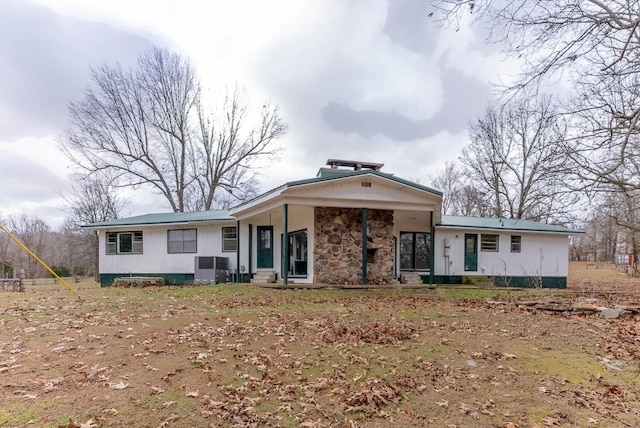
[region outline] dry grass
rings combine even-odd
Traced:
[[[383,290],[269,290],[241,284],[139,289],[102,289],[92,282],[75,283],[83,299],[78,299],[60,284],[28,285],[26,293],[0,293],[0,427],[98,427],[352,427],[423,426],[446,427],[614,427],[635,426],[640,416],[640,380],[636,376],[639,329],[635,318],[600,320],[597,315],[552,313],[517,306],[517,298],[542,292],[479,290]],[[597,272],[604,287],[618,282],[612,270],[572,267],[572,275],[591,278]],[[487,296],[504,304],[488,304]]]
[[[627,276],[622,269],[618,269],[614,264],[598,264],[583,262],[569,262],[568,288],[572,290],[581,291],[617,291],[640,292],[640,278]]]

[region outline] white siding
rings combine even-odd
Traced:
[[[509,232],[466,229],[437,229],[435,236],[435,275],[461,276],[469,275],[506,276],[535,276],[566,277],[568,273],[568,235],[536,232],[518,231]],[[478,234],[478,270],[470,272],[464,270],[464,234]],[[494,252],[481,251],[481,234],[499,234],[499,252]],[[511,235],[521,236],[521,253],[511,253]],[[450,241],[449,259],[445,258],[445,238]],[[449,268],[448,273],[445,265],[448,259]]]
[[[154,226],[133,226],[124,228],[101,230],[99,235],[100,257],[99,270],[101,274],[117,274],[128,273],[151,274],[177,274],[194,273],[194,256],[213,256],[228,257],[230,261],[230,269],[236,269],[236,252],[222,252],[222,227],[236,227],[236,222],[227,222],[223,224],[207,225]],[[105,239],[107,231],[112,232],[143,231],[143,254],[122,254],[106,255]],[[167,248],[167,230],[180,229],[197,229],[197,253],[176,253],[169,254]]]

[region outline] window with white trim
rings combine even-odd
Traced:
[[[197,252],[197,229],[176,229],[167,231],[167,249],[168,253],[193,253]]]
[[[520,253],[521,251],[521,236],[517,235],[512,235],[511,238],[511,252],[514,253]]]
[[[237,227],[222,227],[222,252],[232,252],[237,251]]]
[[[143,250],[143,231],[135,231],[131,232],[106,232],[106,254],[142,254]]]
[[[481,251],[486,252],[499,252],[499,235],[495,234],[481,234]]]

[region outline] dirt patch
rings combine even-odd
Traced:
[[[640,328],[636,314],[610,321],[593,314],[544,311],[517,302],[551,294],[570,299],[582,297],[582,291],[506,291],[486,290],[452,291],[448,289],[424,290],[269,290],[246,285],[214,285],[182,288],[106,289],[87,283],[77,285],[83,298],[78,300],[60,285],[28,286],[25,293],[0,293],[0,426],[88,427],[184,427],[257,426],[354,427],[419,426],[457,427],[636,426],[640,413],[640,379],[637,375]],[[625,293],[603,293],[616,283],[616,276],[603,280],[602,288],[589,290],[588,298],[612,304],[616,298],[628,303],[640,297],[630,283],[620,287]]]

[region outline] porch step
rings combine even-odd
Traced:
[[[275,283],[276,281],[276,272],[274,271],[259,271],[254,274],[252,280],[251,278],[251,283],[256,283],[260,284],[269,283]]]
[[[403,284],[421,284],[423,283],[419,273],[415,272],[403,272],[405,273],[401,273],[400,279],[400,283]]]

